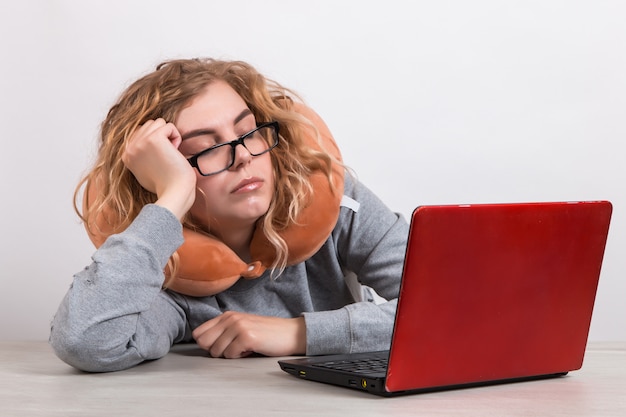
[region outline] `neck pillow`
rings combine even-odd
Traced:
[[[230,287],[241,278],[251,279],[258,278],[271,266],[275,258],[275,251],[268,241],[258,221],[250,246],[250,251],[252,262],[246,263],[225,244],[214,237],[183,228],[184,243],[178,248],[179,266],[176,276],[171,277],[167,269],[165,273],[169,276],[164,286],[182,294],[199,297],[213,295]],[[325,174],[316,170],[309,178],[313,191],[313,196],[309,200],[309,205],[302,210],[295,222],[279,233],[288,246],[288,258],[287,265],[292,265],[305,261],[318,251],[329,236],[337,222],[344,184],[343,168],[333,162],[333,190]],[[310,109],[301,105],[296,105],[294,109],[312,122],[318,130],[324,151],[329,152],[337,161],[341,160],[340,152],[328,128],[320,117]],[[98,248],[117,227],[107,222],[107,212],[97,214],[95,222],[96,227],[92,228],[85,224],[88,236]],[[305,143],[313,149],[322,150],[313,129],[307,129],[304,134]],[[94,181],[88,181],[85,192],[85,201],[93,201],[99,190]]]

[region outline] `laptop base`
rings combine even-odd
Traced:
[[[385,373],[377,375],[362,375],[346,372],[329,372],[316,366],[314,362],[319,362],[319,357],[278,360],[278,362],[282,370],[289,374],[298,378],[315,382],[338,386],[365,392],[385,397],[392,397],[406,395],[428,393],[452,390],[463,389],[540,380],[566,376],[569,372],[564,372],[542,375],[504,379],[491,381],[485,381],[434,387],[420,388],[394,392],[390,392],[385,389]],[[368,356],[372,353],[351,354],[350,357]],[[324,356],[324,360],[332,359],[334,355]],[[346,358],[346,355],[336,355],[337,358]],[[376,352],[382,354],[386,352]]]

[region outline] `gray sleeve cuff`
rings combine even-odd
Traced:
[[[306,349],[306,355],[309,356],[327,354],[330,352],[335,353],[348,353],[351,349],[350,325],[349,324],[350,319],[348,311],[344,308],[338,310],[303,313],[305,319],[307,344]]]
[[[395,314],[397,299],[378,305],[372,302],[360,302],[348,305],[338,310],[308,313],[304,313],[307,341],[307,356],[373,351],[379,351],[389,349]]]

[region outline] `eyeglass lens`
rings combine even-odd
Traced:
[[[199,155],[197,159],[197,165],[200,172],[204,175],[210,175],[228,169],[234,163],[235,149],[237,145],[242,144],[249,151],[252,156],[258,156],[272,149],[277,144],[278,140],[276,132],[273,125],[262,126],[235,141],[223,144]]]

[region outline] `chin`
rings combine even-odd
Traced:
[[[244,202],[240,202],[233,205],[226,215],[234,218],[238,218],[242,221],[249,221],[254,222],[266,214],[270,206],[269,202],[257,198],[253,199],[250,199]]]
[[[251,221],[255,222],[266,214],[269,208],[269,206],[265,207],[261,207],[253,209],[245,213],[242,213],[242,219],[245,218]]]

